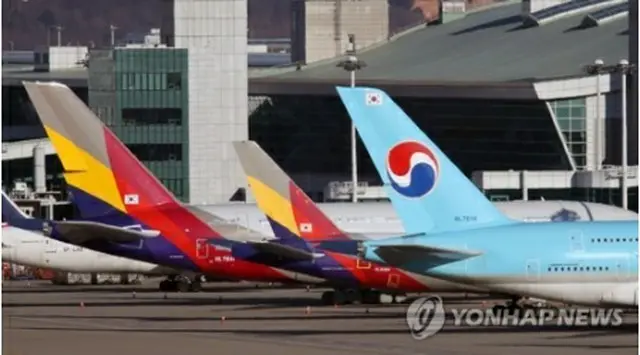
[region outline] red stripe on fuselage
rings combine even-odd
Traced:
[[[384,265],[362,261],[358,262],[357,258],[353,256],[339,253],[323,251],[329,256],[342,265],[345,269],[350,271],[359,281],[363,288],[369,288],[386,290],[395,289],[405,292],[422,292],[429,291],[429,286],[421,283],[400,269]]]
[[[200,252],[207,257],[200,257],[196,244],[198,239],[209,239],[222,237],[208,225],[184,208],[148,170],[130,152],[109,130],[105,129],[105,138],[112,171],[118,188],[128,214],[149,227],[159,231],[186,255],[205,273],[237,279],[280,282],[293,280],[277,270],[265,265],[229,258],[231,252],[218,249],[206,243],[207,252]],[[225,257],[222,262],[219,257]]]

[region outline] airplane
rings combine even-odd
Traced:
[[[175,271],[161,266],[145,262],[114,256],[67,243],[62,242],[46,237],[42,233],[42,220],[35,219],[28,216],[3,192],[2,197],[2,257],[3,261],[31,267],[52,269],[58,271],[80,273],[95,273],[142,274],[152,276],[166,275],[175,273]],[[12,223],[17,223],[26,227],[25,229],[16,227]]]
[[[360,135],[382,180],[393,205],[404,225],[406,236],[363,242],[361,256],[372,262],[381,262],[415,272],[450,281],[488,289],[493,292],[525,296],[577,305],[605,307],[638,307],[638,220],[618,221],[552,222],[528,223],[509,218],[495,207],[384,91],[378,89],[337,87],[337,92]],[[519,309],[518,299],[514,297],[506,307],[510,310]]]
[[[450,292],[463,291],[477,292],[481,289],[463,289],[460,285],[403,271],[396,268],[364,261],[357,257],[359,238],[339,229],[266,153],[253,141],[233,142],[235,149],[259,208],[266,215],[276,237],[271,243],[278,243],[300,250],[302,255],[307,254],[306,263],[300,265],[309,274],[325,279],[333,286],[335,290],[323,292],[322,298],[323,304],[341,304],[357,302],[367,304],[387,303],[398,301],[398,297],[411,292]]]
[[[320,284],[326,281],[304,274],[287,271],[233,256],[228,244],[235,240],[248,244],[261,243],[262,235],[190,206],[184,206],[156,178],[66,85],[55,82],[23,82],[25,88],[62,163],[72,202],[80,214],[80,220],[48,221],[42,231],[49,237],[109,254],[160,265],[181,271],[180,274],[170,276],[160,283],[160,289],[186,291],[193,288],[200,289],[200,275],[252,281],[309,284]]]

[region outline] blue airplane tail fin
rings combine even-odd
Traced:
[[[27,215],[18,207],[14,201],[10,199],[8,195],[3,191],[2,194],[2,222],[20,228],[30,230],[41,230],[43,221],[38,219],[33,218]]]
[[[371,157],[394,207],[404,224],[406,233],[437,232],[462,230],[515,223],[498,210],[484,195],[449,159],[384,91],[372,88],[354,88],[338,87],[337,90]]]

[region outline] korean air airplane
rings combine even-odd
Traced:
[[[407,236],[364,242],[363,256],[370,261],[383,262],[417,273],[509,294],[522,295],[572,304],[633,307],[638,305],[638,220],[618,221],[551,222],[525,223],[508,218],[493,205],[477,188],[383,91],[371,88],[339,88],[338,93],[357,129],[374,163],[392,203],[404,225]],[[513,301],[511,307],[517,307],[517,300]]]
[[[229,247],[231,240],[242,241],[250,246],[252,242],[262,240],[264,236],[193,207],[185,207],[172,195],[67,86],[56,82],[38,83],[25,82],[24,86],[64,167],[64,174],[73,202],[79,210],[82,220],[64,221],[49,221],[45,231],[47,235],[59,240],[109,254],[160,265],[182,271],[180,275],[174,275],[160,284],[161,290],[171,290],[175,287],[182,291],[200,287],[200,274],[217,278],[271,282],[315,284],[325,280],[234,257]],[[269,249],[276,253],[282,250]]]

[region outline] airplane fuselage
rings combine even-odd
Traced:
[[[91,221],[137,230],[156,230],[147,224],[156,224],[159,236],[151,238],[142,238],[134,242],[125,243],[103,240],[96,238],[81,244],[88,248],[113,255],[139,260],[185,271],[204,274],[209,276],[251,281],[321,283],[325,281],[311,276],[287,271],[233,257],[231,250],[215,247],[209,242],[213,239],[224,239],[210,228],[183,208],[177,205],[159,206],[155,208],[137,212],[135,217],[113,209],[102,201],[91,196],[78,189],[72,188],[75,199],[90,201],[96,210],[103,213],[96,213],[99,217],[90,218]],[[65,235],[58,230],[54,225],[49,236],[67,242]],[[169,217],[172,223],[155,223]]]
[[[444,233],[411,239],[410,244],[432,245],[448,249],[474,251],[482,254],[457,261],[435,265],[422,260],[414,260],[402,266],[408,270],[452,281],[485,288],[493,291],[525,295],[574,304],[595,305],[617,305],[634,306],[638,304],[638,221],[618,222],[520,223],[508,226]],[[372,249],[367,247],[367,259],[378,260]],[[375,244],[386,244],[383,240]]]
[[[153,264],[136,260],[119,257],[94,251],[89,249],[55,240],[33,232],[24,230],[11,226],[3,227],[2,237],[3,241],[2,258],[5,261],[38,268],[44,268],[67,272],[88,273],[137,273],[151,275],[163,275],[173,272],[166,268]]]

